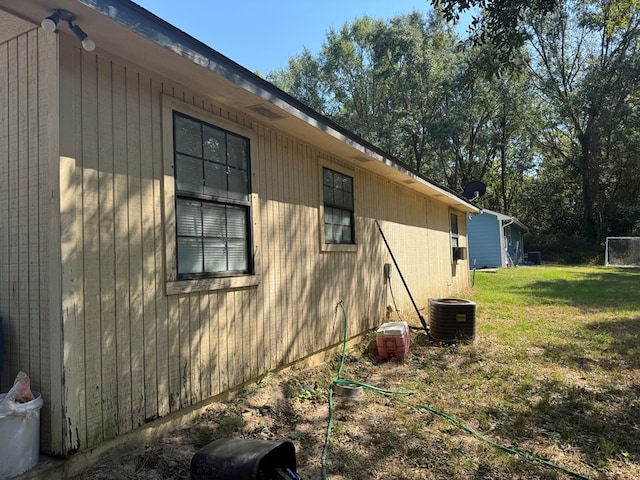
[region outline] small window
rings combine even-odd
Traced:
[[[250,208],[249,139],[181,114],[174,112],[174,147],[176,202],[176,241],[178,278],[194,278],[250,274],[252,270],[250,218]]]
[[[461,260],[467,260],[467,248],[460,245],[458,215],[451,212],[450,217],[450,224],[451,246],[451,259],[453,264],[457,263]]]
[[[324,239],[326,244],[355,244],[354,219],[354,210],[353,177],[341,173],[324,167],[322,168],[323,184],[324,229]]]
[[[450,224],[451,236],[451,247],[459,247],[459,242],[458,219],[458,215],[451,213],[450,216],[450,220],[451,226]]]

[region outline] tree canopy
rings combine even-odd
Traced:
[[[487,195],[479,201],[480,206],[516,216],[531,228],[530,240],[537,248],[564,251],[572,246],[595,250],[605,236],[640,234],[640,54],[640,0],[493,0],[449,1],[432,2],[439,7],[425,14],[417,12],[384,20],[363,17],[330,32],[317,56],[306,50],[290,59],[288,67],[267,77],[286,91],[450,189],[459,192],[473,179],[488,183]],[[462,10],[475,7],[477,17],[472,24],[473,41],[465,44],[447,20],[455,20]]]
[[[460,21],[461,15],[468,12],[472,14],[469,29],[469,39],[473,45],[492,44],[494,55],[491,63],[486,65],[489,74],[495,74],[510,68],[516,63],[522,47],[530,40],[530,23],[561,11],[567,4],[574,3],[579,7],[583,4],[597,11],[599,16],[598,21],[607,35],[612,35],[616,30],[627,27],[632,20],[639,5],[639,0],[608,0],[600,2],[589,0],[582,2],[569,2],[561,0],[430,0],[432,7],[441,13],[446,22],[456,23]]]

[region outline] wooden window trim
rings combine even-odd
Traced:
[[[450,256],[450,261],[453,266],[463,260],[456,259],[454,256],[454,247],[461,247],[468,248],[462,244],[461,239],[465,237],[461,233],[461,218],[466,221],[465,214],[461,212],[453,210],[449,210],[449,222],[450,244],[449,252]],[[452,216],[456,216],[456,222],[457,232],[453,232],[452,228]],[[454,246],[454,238],[456,241]]]
[[[357,212],[357,179],[355,170],[333,163],[323,159],[319,159],[318,163],[319,183],[318,203],[319,207],[319,247],[321,252],[357,252],[358,248],[358,243]],[[353,199],[354,203],[353,218],[353,224],[354,243],[350,244],[326,243],[324,231],[324,210],[323,187],[323,168],[327,168],[348,176],[353,177]]]
[[[256,156],[255,146],[256,142],[255,133],[251,129],[228,120],[164,94],[161,97],[162,111],[162,152],[163,168],[162,191],[164,245],[165,291],[167,295],[181,294],[196,292],[243,288],[259,285],[261,281],[260,266],[259,248],[255,232],[256,227],[259,223],[259,210],[256,206],[259,198],[253,191],[250,195],[250,227],[253,231],[251,238],[251,253],[253,257],[253,273],[233,276],[182,279],[178,277],[176,240],[176,214],[175,210],[176,196],[173,133],[173,111],[178,112],[250,139],[250,163]]]

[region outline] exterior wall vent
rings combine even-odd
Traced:
[[[258,104],[246,108],[258,114],[271,120],[280,120],[286,118],[285,116],[273,110],[264,104]]]

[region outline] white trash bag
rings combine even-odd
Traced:
[[[26,373],[20,372],[17,376],[13,386],[7,394],[0,394],[0,480],[12,478],[32,468],[38,463],[39,457],[40,410],[43,405],[43,399],[38,392],[32,392],[29,378]]]
[[[20,371],[16,377],[13,387],[0,400],[0,417],[6,416],[12,414],[16,414],[18,411],[17,404],[23,404],[34,400],[34,397],[30,387],[30,379],[26,373]]]

